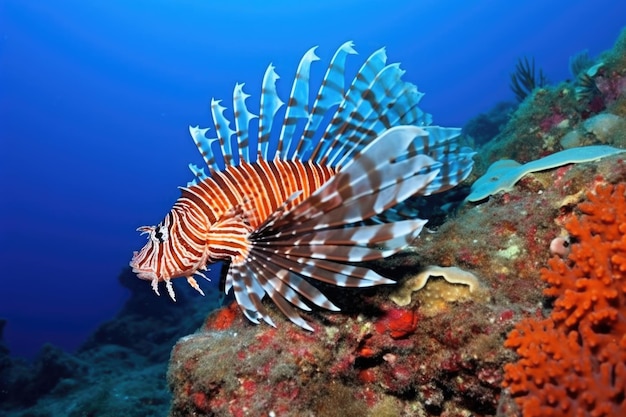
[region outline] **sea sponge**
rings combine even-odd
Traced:
[[[586,133],[593,134],[600,143],[611,143],[612,136],[625,127],[626,123],[622,118],[614,114],[608,113],[601,113],[588,119],[583,123],[583,127]]]
[[[572,163],[579,163],[592,161],[624,152],[626,152],[626,150],[604,145],[576,147],[561,151],[527,163],[522,165],[515,161],[511,160],[500,160],[493,163],[488,169],[486,173],[475,181],[471,187],[471,193],[466,197],[466,201],[477,202],[486,198],[500,191],[508,191],[512,190],[516,182],[529,173],[546,170]]]
[[[567,260],[555,257],[549,261],[549,268],[542,269],[541,278],[550,285],[543,292],[550,297],[555,297],[553,310],[548,318],[542,320],[532,318],[521,321],[509,335],[504,345],[516,350],[520,358],[518,362],[506,365],[504,382],[520,407],[524,417],[539,416],[591,416],[596,417],[626,415],[626,183],[615,186],[599,186],[594,193],[588,193],[588,201],[577,206],[584,215],[579,219],[575,217],[565,225],[574,242]]]
[[[481,286],[480,281],[477,276],[470,272],[456,267],[441,267],[432,265],[425,268],[417,274],[407,280],[389,296],[391,300],[400,306],[405,306],[411,303],[411,297],[413,292],[422,290],[431,277],[442,277],[448,283],[443,285],[435,284],[429,291],[423,290],[425,293],[424,300],[429,299],[431,301],[425,303],[429,305],[441,304],[441,302],[450,302],[472,298],[484,299],[488,297],[486,290]],[[463,284],[463,287],[458,286],[453,284]]]

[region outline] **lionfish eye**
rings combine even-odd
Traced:
[[[167,240],[168,236],[168,231],[166,227],[162,225],[159,224],[154,230],[154,238],[155,238],[160,242],[158,243],[162,243]]]

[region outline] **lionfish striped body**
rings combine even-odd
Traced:
[[[306,329],[313,330],[294,307],[308,311],[311,304],[331,310],[339,310],[313,284],[320,281],[340,286],[362,287],[395,282],[355,263],[384,258],[399,251],[415,239],[426,222],[401,205],[407,198],[446,190],[467,177],[472,167],[472,151],[457,144],[458,129],[429,126],[431,117],[416,107],[422,95],[415,86],[400,79],[403,73],[397,64],[387,65],[384,50],[378,50],[367,59],[346,91],[344,87],[344,68],[347,55],[356,53],[349,42],[339,48],[332,59],[310,111],[308,106],[310,64],[318,59],[311,48],[300,62],[279,132],[273,126],[283,104],[276,91],[277,75],[270,64],[264,76],[258,118],[248,110],[242,84],[237,84],[233,94],[234,132],[219,101],[212,100],[211,109],[217,137],[210,139],[206,137],[207,128],[190,127],[190,132],[210,171],[189,165],[197,178],[181,190],[182,194],[164,220],[156,226],[142,226],[138,230],[149,235],[147,244],[135,254],[130,264],[139,277],[150,281],[157,295],[159,282],[164,281],[170,297],[175,298],[170,279],[184,276],[197,291],[202,292],[193,275],[203,276],[208,264],[222,260],[229,261],[225,292],[233,289],[236,300],[247,318],[256,323],[261,319],[273,325],[261,300],[266,294],[292,322]]]

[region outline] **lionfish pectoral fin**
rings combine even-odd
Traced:
[[[187,278],[186,276],[187,281],[191,287],[201,294],[203,296],[205,296],[205,294],[199,286],[197,282],[192,276],[188,276]],[[201,274],[199,274],[203,276],[205,275]],[[209,278],[204,277],[207,279]]]
[[[276,230],[280,229],[284,235],[306,233],[311,231],[345,226],[369,219],[424,189],[439,174],[439,163],[426,155],[405,156],[414,141],[427,137],[427,132],[417,126],[402,126],[389,129],[368,145],[347,164],[344,168],[301,203],[278,220],[273,226]]]
[[[239,276],[245,276],[248,282],[234,293],[241,292],[239,299],[257,311],[261,317],[265,316],[264,307],[255,304],[255,299],[265,293],[292,322],[306,330],[313,330],[310,324],[300,317],[296,308],[306,311],[311,310],[303,300],[332,311],[339,310],[310,280],[346,287],[367,287],[395,282],[365,267],[355,266],[350,263],[378,260],[399,252],[417,238],[426,221],[418,219],[386,224],[364,225],[360,224],[426,187],[439,172],[437,162],[425,155],[404,156],[413,142],[428,134],[416,126],[391,129],[369,145],[323,186],[291,210],[279,209],[259,228],[249,236],[250,250]]]
[[[231,262],[227,275],[226,281],[231,283],[236,300],[241,310],[248,320],[259,325],[259,319],[261,319],[271,326],[276,327],[275,323],[270,318],[261,300],[265,294],[259,283],[255,278],[254,273],[246,263],[239,263]]]

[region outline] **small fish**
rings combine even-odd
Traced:
[[[426,222],[401,203],[414,195],[427,195],[449,189],[468,176],[473,166],[471,150],[456,143],[461,129],[430,126],[431,117],[416,107],[422,96],[416,86],[401,79],[404,72],[397,63],[387,65],[385,50],[381,49],[369,56],[346,90],[345,62],[348,56],[356,53],[350,41],[338,49],[331,60],[313,103],[309,106],[311,64],[318,59],[313,47],[301,58],[285,109],[276,89],[277,74],[270,63],[263,78],[258,117],[248,109],[243,84],[235,85],[233,97],[234,126],[224,114],[225,108],[214,98],[210,105],[216,137],[208,138],[206,128],[190,127],[190,133],[207,165],[208,172],[191,164],[195,179],[181,189],[181,195],[165,218],[157,226],[142,226],[137,230],[148,235],[148,243],[138,252],[134,252],[130,265],[139,278],[150,281],[155,292],[159,293],[159,282],[163,281],[171,298],[175,299],[171,279],[184,276],[191,286],[204,294],[193,275],[207,278],[203,273],[212,262],[225,261],[229,263],[225,284],[226,294],[232,289],[243,314],[257,325],[261,320],[275,326],[261,300],[267,295],[292,322],[306,330],[314,330],[299,314],[297,310],[311,311],[311,305],[334,311],[340,310],[314,284],[318,281],[344,287],[366,287],[395,282],[355,263],[385,258],[403,249],[417,237]]]

